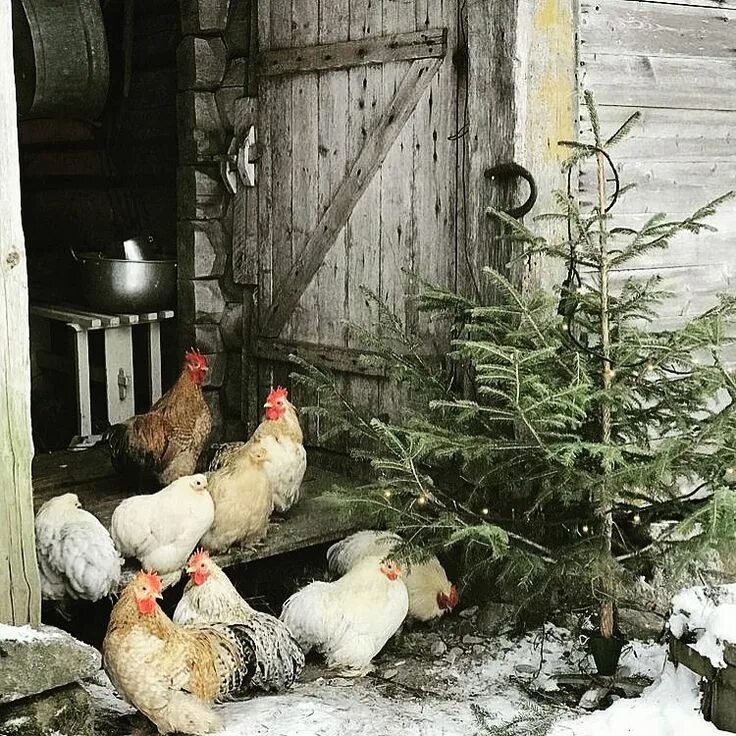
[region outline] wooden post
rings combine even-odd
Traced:
[[[576,0],[505,0],[496,4],[485,0],[469,0],[467,7],[468,69],[468,133],[466,137],[466,170],[468,199],[467,240],[470,272],[460,281],[464,290],[473,294],[475,281],[481,286],[480,268],[487,265],[503,271],[512,255],[511,243],[499,238],[500,230],[484,214],[489,205],[505,209],[514,202],[518,205],[526,193],[517,191],[516,182],[490,181],[485,172],[496,165],[513,161],[527,168],[536,180],[539,193],[536,205],[526,219],[529,224],[535,215],[556,210],[552,192],[566,186],[560,166],[570,151],[558,145],[558,141],[574,139],[576,118]],[[532,282],[549,287],[562,279],[558,272],[550,271],[550,264],[539,261],[520,265],[509,273],[518,285]],[[533,224],[533,229],[543,235],[553,237],[559,224],[547,221]]]
[[[31,472],[32,449],[30,407],[29,311],[25,248],[21,218],[20,184],[11,13],[11,2],[0,3],[0,173],[0,365],[0,622],[18,625],[40,622],[40,582],[36,561]]]

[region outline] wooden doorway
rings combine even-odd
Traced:
[[[348,330],[346,323],[370,324],[373,315],[362,288],[384,299],[414,333],[433,341],[433,326],[418,315],[407,296],[407,271],[454,289],[458,282],[458,95],[458,77],[452,54],[457,44],[458,9],[456,0],[295,0],[290,4],[260,1],[258,11],[259,44],[258,143],[261,154],[258,167],[257,201],[250,219],[256,219],[257,299],[250,344],[244,346],[244,388],[253,398],[253,407],[270,383],[284,381],[290,369],[285,359],[295,351],[344,372],[347,393],[371,402],[380,414],[392,400],[383,394],[380,377],[360,366],[358,357],[364,347]]]

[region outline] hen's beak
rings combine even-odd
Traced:
[[[273,407],[273,405],[272,403],[267,401],[263,406],[263,407],[268,409]]]
[[[194,569],[188,566],[185,568],[185,572],[190,575],[193,574],[194,570]]]
[[[160,592],[154,594],[154,598],[157,599],[161,599],[163,598],[163,594]]]

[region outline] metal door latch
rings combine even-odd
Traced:
[[[120,368],[118,373],[117,382],[118,387],[119,391],[119,397],[120,401],[124,401],[126,399],[128,390],[130,383],[130,379],[125,373],[124,369]]]

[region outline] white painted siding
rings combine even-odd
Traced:
[[[637,108],[643,115],[634,134],[613,153],[623,183],[635,182],[638,187],[624,197],[616,208],[620,224],[640,225],[653,213],[662,212],[679,219],[720,194],[736,188],[736,0],[580,0],[580,88],[595,92],[603,130],[613,132]],[[680,236],[668,251],[651,253],[634,265],[644,273],[660,273],[676,296],[667,304],[660,327],[672,326],[712,305],[717,293],[736,289],[736,204],[730,202],[711,220],[718,233]],[[584,174],[581,178],[581,196],[586,201],[592,196],[593,178]],[[590,129],[584,115],[581,120],[581,133]]]

